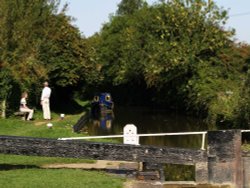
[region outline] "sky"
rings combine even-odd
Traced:
[[[72,23],[77,26],[84,36],[88,37],[92,35],[96,32],[99,32],[103,24],[109,21],[110,15],[114,14],[117,10],[117,6],[122,0],[61,0],[61,4],[65,4],[67,2],[69,5],[67,12],[67,15],[74,17],[76,20]],[[234,28],[236,31],[236,35],[234,39],[238,42],[245,42],[250,44],[250,0],[215,0],[216,4],[221,7],[229,11],[229,19],[226,28]],[[148,4],[152,4],[158,1],[157,0],[147,0]]]

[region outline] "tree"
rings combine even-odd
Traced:
[[[235,127],[239,128],[248,129],[250,128],[250,46],[245,44],[244,44],[240,46],[241,54],[242,58],[243,56],[244,62],[242,69],[243,74],[247,76],[242,78],[243,85],[240,91],[240,96],[239,105],[237,109],[233,112],[236,114],[235,123]],[[240,124],[240,128],[239,126]]]
[[[226,22],[227,18],[227,12],[217,7],[211,0],[209,4],[205,1],[201,0],[174,0],[166,2],[162,1],[151,6],[143,6],[137,10],[133,9],[133,14],[120,14],[112,17],[109,23],[105,24],[100,33],[102,39],[99,48],[99,57],[106,80],[114,85],[131,84],[133,82],[146,83],[147,87],[153,89],[157,97],[158,94],[161,98],[156,97],[156,101],[160,102],[171,103],[170,105],[180,104],[179,108],[192,110],[200,114],[207,114],[212,103],[217,100],[218,93],[220,93],[222,88],[226,90],[231,89],[223,83],[229,83],[234,79],[228,79],[229,75],[236,70],[232,65],[232,70],[227,67],[221,59],[225,50],[231,48],[231,42],[230,38],[234,32],[233,30],[224,30],[223,26]]]
[[[250,74],[248,70],[248,74],[247,79],[244,86],[241,94],[242,98],[240,102],[239,108],[238,109],[236,125],[237,129],[238,128],[240,124],[242,126],[239,128],[244,128],[249,129],[250,127]]]
[[[47,69],[48,77],[51,83],[54,87],[54,94],[56,94],[55,90],[62,94],[56,99],[71,101],[73,94],[76,90],[80,89],[86,91],[87,85],[95,85],[100,80],[100,76],[98,66],[96,62],[95,37],[87,39],[82,35],[76,27],[72,25],[72,18],[68,17],[64,13],[60,13],[50,19],[49,24],[49,34],[47,35],[46,42],[41,45],[39,59]]]
[[[0,8],[0,25],[1,29],[0,34],[0,45],[1,79],[2,90],[0,98],[3,104],[7,104],[8,95],[11,93],[13,83],[17,83],[23,91],[30,88],[32,84],[36,84],[46,77],[46,70],[39,61],[38,57],[40,45],[44,42],[44,37],[46,34],[46,25],[49,17],[55,13],[59,4],[59,0],[35,0],[37,1],[30,0],[24,1],[16,0],[18,1],[0,0],[1,7]],[[5,117],[6,105],[3,105],[2,112],[2,117]]]
[[[0,84],[2,87],[0,94],[0,101],[2,101],[2,115],[5,116],[6,107],[8,106],[8,100],[11,93],[15,90],[29,90],[34,98],[34,102],[40,92],[40,85],[45,79],[50,81],[50,84],[53,85],[53,93],[56,94],[56,89],[66,90],[71,92],[62,92],[71,95],[72,88],[77,87],[81,84],[87,84],[96,82],[99,78],[98,70],[96,72],[97,65],[90,41],[83,37],[78,29],[72,25],[73,18],[66,16],[67,3],[59,13],[58,8],[60,0],[31,0],[23,1],[19,0],[15,1],[0,0],[1,5],[0,10],[0,62],[1,71],[0,75],[1,79]],[[19,87],[14,87],[15,84]]]
[[[101,54],[104,63],[109,64],[111,73],[116,75],[113,80],[128,80],[130,74],[138,74],[138,67],[140,73],[143,74],[145,80],[149,86],[161,87],[166,83],[177,77],[187,73],[191,69],[195,62],[197,63],[207,55],[212,55],[225,46],[231,33],[222,30],[219,24],[226,19],[226,12],[219,10],[212,2],[209,6],[202,0],[190,1],[175,0],[168,3],[162,3],[154,5],[151,8],[146,6],[135,12],[133,16],[129,15],[114,17],[111,19],[111,23],[106,24],[101,32],[103,38],[103,42],[102,46],[105,53]],[[115,67],[120,67],[118,73]]]
[[[117,14],[120,15],[131,15],[138,10],[145,4],[146,4],[145,0],[122,0],[120,4],[118,6]]]

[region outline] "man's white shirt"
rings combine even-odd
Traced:
[[[44,89],[42,91],[41,100],[48,99],[50,98],[51,93],[51,89],[48,87],[44,87]]]

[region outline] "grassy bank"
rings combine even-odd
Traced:
[[[54,120],[50,121],[53,125],[53,129],[48,129],[48,127],[46,126],[48,122],[41,119],[43,118],[38,118],[38,117],[40,113],[38,111],[35,117],[37,119],[34,121],[24,121],[19,118],[15,118],[3,119],[0,120],[0,127],[1,135],[25,136],[37,137],[48,138],[55,138],[69,136],[77,136],[78,134],[72,132],[72,127],[77,121],[80,117],[82,115],[68,115],[64,120],[60,120],[59,115],[55,114],[53,114],[53,119]]]
[[[91,171],[87,171],[76,169],[43,169],[41,167],[47,164],[91,163],[96,162],[92,160],[77,159],[59,158],[20,156],[14,155],[6,155],[0,154],[0,183],[1,187],[12,188],[50,187],[78,187],[91,188],[95,187],[110,188],[117,188],[122,187],[124,180],[104,173]],[[13,117],[5,120],[1,119],[0,122],[0,135],[27,136],[33,137],[48,138],[70,137],[87,135],[83,133],[77,134],[72,131],[72,127],[83,114],[73,115],[66,115],[65,120],[60,120],[59,114],[52,114],[53,119],[52,120],[53,127],[50,129],[46,126],[48,122],[41,119],[41,112],[36,112],[35,117],[35,121],[24,121],[17,117]]]

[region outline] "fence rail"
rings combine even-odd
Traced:
[[[197,132],[185,132],[167,133],[161,133],[143,134],[135,134],[137,135],[136,136],[141,137],[158,136],[175,136],[192,135],[202,135],[202,139],[201,148],[203,150],[205,150],[205,140],[207,132],[208,131],[201,131]],[[59,138],[57,139],[60,140],[82,140],[87,139],[85,140],[91,139],[95,139],[112,138],[124,138],[125,136],[125,135],[107,135],[105,136],[91,136],[77,137]],[[250,132],[250,130],[241,130],[242,133],[245,133]],[[127,137],[132,136],[134,137],[135,135],[126,135],[126,138]]]
[[[168,133],[161,133],[145,134],[127,135],[126,136],[127,137],[131,136],[132,137],[136,136],[139,137],[159,136],[172,136],[189,135],[202,135],[202,140],[201,149],[204,150],[205,150],[205,137],[207,133],[207,131],[203,131],[201,132],[186,132]],[[122,138],[126,137],[123,135],[108,135],[104,136],[94,136],[76,137],[62,138],[58,138],[58,140],[73,140],[94,139],[112,138]]]

